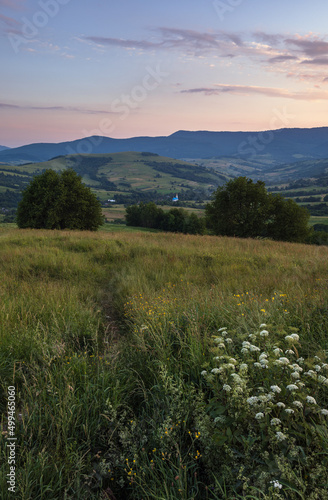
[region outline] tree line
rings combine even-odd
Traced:
[[[246,177],[239,177],[218,188],[214,193],[211,200],[205,207],[205,217],[200,217],[181,208],[175,208],[165,211],[153,202],[130,205],[126,209],[126,223],[130,226],[142,227],[189,234],[208,234],[246,238],[254,238],[259,237],[282,241],[301,242],[320,244],[328,244],[328,233],[324,231],[317,232],[308,226],[310,212],[292,200],[267,192],[263,181],[254,182]],[[34,178],[24,191],[18,207],[16,220],[19,228],[31,228],[97,230],[104,222],[100,202],[87,186],[82,183],[82,178],[72,168],[59,173],[52,170],[47,170]]]
[[[152,228],[170,232],[178,232],[188,234],[204,234],[205,230],[205,222],[203,218],[199,218],[195,213],[189,213],[185,210],[181,208],[175,208],[165,211],[153,202],[132,205],[126,208],[126,224],[129,226]]]
[[[213,195],[212,200],[205,206],[205,218],[200,218],[181,209],[172,209],[166,212],[152,203],[133,205],[126,209],[126,225],[162,229],[168,231],[196,234],[210,234],[246,238],[262,237],[281,241],[302,242],[310,242],[312,232],[308,225],[310,213],[291,199],[286,199],[279,195],[268,193],[262,180],[255,182],[245,177],[239,177],[218,188]]]

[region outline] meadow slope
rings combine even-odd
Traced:
[[[88,232],[18,230],[14,228],[0,228],[0,295],[1,463],[0,488],[4,498],[38,499],[231,499],[235,498],[294,499],[327,499],[328,389],[328,248],[257,240],[140,232]],[[7,386],[16,387],[16,493],[14,497],[7,491]]]

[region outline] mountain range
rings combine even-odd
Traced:
[[[13,165],[46,161],[55,157],[76,154],[103,154],[132,151],[139,152],[151,152],[160,155],[178,159],[204,159],[228,157],[259,163],[269,166],[306,160],[328,158],[328,127],[310,128],[285,128],[272,131],[250,132],[178,131],[169,136],[147,137],[136,137],[124,139],[117,139],[99,136],[93,136],[73,141],[57,143],[37,143],[9,149],[0,146],[0,162]]]

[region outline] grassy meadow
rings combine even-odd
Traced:
[[[269,499],[328,499],[328,247],[255,240],[133,231],[88,232],[19,230],[13,227],[0,227],[0,376],[1,434],[0,489],[4,499],[38,500],[77,499],[142,500]],[[16,494],[7,491],[7,386],[16,387]]]

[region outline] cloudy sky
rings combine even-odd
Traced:
[[[13,147],[33,142],[59,142],[94,135],[102,135],[119,138],[146,135],[169,135],[178,130],[263,130],[286,127],[312,127],[328,125],[328,35],[327,30],[328,0],[185,0],[6,0],[0,0],[1,87],[0,100],[0,144]]]

